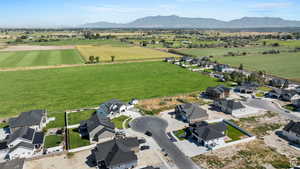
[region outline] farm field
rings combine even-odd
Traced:
[[[83,60],[79,53],[75,50],[71,49],[72,50],[58,50],[36,51],[26,51],[4,52],[0,52],[0,68],[15,67],[23,67],[42,66],[54,65],[71,64],[79,64],[83,62]]]
[[[268,55],[253,55],[245,56],[227,57],[217,58],[217,60],[221,63],[229,64],[233,66],[238,66],[243,63],[245,69],[254,70],[265,70],[267,73],[281,77],[295,80],[300,81],[300,61],[299,63],[300,57],[300,53],[280,53],[282,54]]]
[[[152,59],[169,57],[174,56],[174,55],[156,50],[133,46],[135,47],[117,47],[108,45],[104,45],[102,46],[77,46],[77,48],[83,57],[85,57],[87,61],[90,55],[91,56],[99,56],[100,58],[100,62],[107,62],[111,61],[111,56],[115,56],[115,61],[137,60]]]
[[[285,51],[289,49],[290,48],[284,47],[249,47],[245,48],[211,48],[193,49],[189,49],[177,50],[180,52],[184,54],[186,54],[196,56],[222,56],[228,53],[229,52],[241,52],[239,53],[246,52],[252,54],[256,54],[261,53],[265,51],[274,49],[277,50],[283,50]]]
[[[121,42],[117,40],[93,40],[75,39],[67,39],[63,40],[56,41],[40,42],[24,42],[26,43],[25,44],[32,45],[50,46],[54,46],[77,45],[103,45],[120,46],[130,46],[129,44]],[[24,43],[20,43],[23,44],[24,44]]]
[[[48,110],[50,117],[52,112],[63,112],[68,109],[73,109],[92,106],[96,106],[101,103],[113,98],[119,99],[124,101],[128,101],[133,98],[143,99],[166,96],[171,96],[183,93],[188,93],[196,91],[203,91],[209,86],[214,86],[219,84],[216,80],[206,76],[180,68],[180,67],[162,62],[145,62],[143,63],[134,63],[88,66],[55,69],[39,70],[18,71],[10,72],[0,72],[0,88],[1,94],[0,101],[1,105],[0,110],[0,117],[8,117],[19,113],[26,110],[44,108]],[[54,128],[60,124],[52,124]]]
[[[300,47],[300,40],[285,40],[287,41],[279,40],[261,40],[262,42],[265,41],[267,45],[271,45],[272,44],[277,43],[282,46],[295,47]]]

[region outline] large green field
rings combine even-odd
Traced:
[[[268,44],[266,45],[271,45],[275,43],[277,43],[282,46],[295,47],[300,47],[300,40],[261,40],[262,42],[264,41]]]
[[[222,63],[231,64],[229,65],[237,66],[241,64],[241,63],[244,64],[244,68],[251,70],[265,70],[267,73],[282,77],[300,81],[300,53],[280,53],[282,54],[266,55],[258,55],[260,54],[254,55],[245,56],[227,57],[223,57],[217,58],[218,61]]]
[[[77,67],[53,69],[4,72],[0,72],[0,89],[1,93],[0,102],[0,117],[6,117],[14,115],[27,110],[45,108],[52,112],[63,112],[64,110],[97,105],[109,99],[116,98],[124,101],[128,101],[133,98],[141,99],[166,96],[170,96],[178,94],[204,90],[209,86],[213,86],[219,83],[210,77],[186,70],[174,65],[161,62],[145,62],[143,63],[133,63]]]
[[[56,41],[40,42],[25,42],[21,43],[21,44],[25,43],[29,45],[35,45],[50,46],[54,46],[71,45],[104,45],[121,46],[129,46],[129,44],[120,42],[119,40],[94,40],[76,39],[67,39],[63,40]]]
[[[55,50],[33,51],[26,51],[4,52],[0,52],[0,68],[9,67],[22,67],[41,66],[57,65],[68,64],[78,64],[83,63],[83,60],[78,51],[74,50],[70,49],[72,50]]]
[[[286,47],[246,47],[244,48],[210,48],[192,49],[188,49],[178,50],[182,53],[195,56],[222,56],[228,53],[229,52],[238,52],[243,53],[241,52],[246,52],[250,54],[256,54],[261,53],[265,51],[274,49],[279,50],[287,51],[286,50],[290,49]]]

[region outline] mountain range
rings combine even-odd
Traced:
[[[293,27],[300,27],[300,21],[286,20],[281,18],[273,17],[244,17],[240,19],[237,19],[229,21],[223,21],[211,18],[195,18],[181,17],[174,15],[169,16],[151,16],[137,19],[132,22],[126,23],[118,23],[102,22],[88,23],[78,26],[84,28],[217,28],[215,29],[222,28],[272,28]]]

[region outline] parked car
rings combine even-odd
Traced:
[[[139,144],[147,143],[145,142],[147,141],[143,138],[138,140]]]
[[[150,146],[144,145],[143,147],[142,145],[140,149],[141,151],[145,150],[150,149]]]
[[[152,136],[152,133],[150,131],[146,131],[145,134],[146,135],[150,137]]]

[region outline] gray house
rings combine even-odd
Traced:
[[[214,106],[221,111],[227,114],[235,114],[237,112],[245,111],[245,109],[246,107],[238,101],[223,99],[218,100],[214,101]]]
[[[300,145],[300,122],[297,122],[291,121],[284,127],[283,131],[283,135],[285,135],[288,139],[289,140],[293,142],[299,143]]]
[[[208,115],[206,110],[201,108],[200,107],[198,104],[189,103],[185,103],[187,104],[177,105],[175,109],[176,118],[181,119],[189,123],[194,123],[200,121],[206,120],[208,119]]]
[[[138,139],[136,138],[119,138],[112,140],[98,144],[95,149],[92,150],[92,155],[97,165],[97,168],[102,169],[102,168],[109,169],[126,169],[133,168],[138,165],[137,164],[137,156],[136,154],[139,150],[139,146]]]
[[[245,93],[250,94],[248,93],[253,93],[259,86],[259,84],[252,82],[245,82],[247,83],[242,83],[241,85],[236,87],[235,90],[236,92]]]
[[[213,99],[219,99],[229,97],[230,93],[231,93],[231,89],[226,87],[222,85],[218,85],[220,86],[213,87],[209,87],[207,88],[205,93],[208,98]]]
[[[268,94],[268,96],[273,98],[280,99],[284,101],[288,101],[293,102],[293,100],[295,100],[300,99],[300,97],[295,90],[286,90],[278,89],[275,89],[271,90]]]
[[[41,130],[46,126],[47,120],[47,111],[45,110],[33,110],[26,112],[22,112],[18,117],[9,119],[9,125],[11,132],[13,132],[20,128],[25,127],[30,127],[36,130]]]
[[[100,114],[104,116],[114,115],[119,113],[124,112],[127,110],[127,107],[125,103],[115,99],[111,99],[113,100],[110,100],[100,105],[98,110],[96,111],[98,115],[99,114]]]
[[[115,136],[115,127],[114,123],[111,122],[109,118],[96,113],[89,119],[85,121],[81,121],[79,129],[80,132],[82,137],[88,136],[89,139],[91,143],[96,142],[105,141],[111,139]]]
[[[276,78],[272,78],[274,79],[270,80],[270,84],[269,82],[270,86],[272,86],[278,88],[284,88],[284,87],[289,85],[289,81],[287,80],[280,79]]]
[[[209,124],[205,122],[199,122],[201,123],[196,123],[190,126],[189,129],[190,132],[192,137],[195,138],[197,142],[201,145],[209,148],[213,148],[217,146],[220,146],[225,144],[225,132],[227,129],[227,125],[222,122],[211,124]]]

